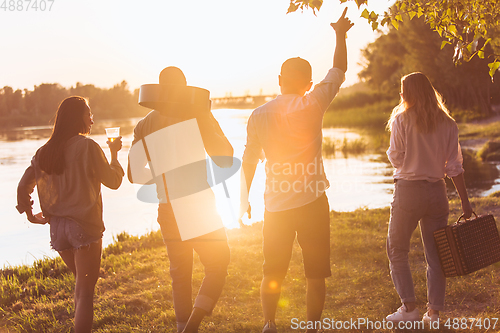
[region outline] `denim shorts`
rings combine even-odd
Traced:
[[[62,251],[70,249],[78,249],[98,241],[102,238],[102,234],[98,236],[88,234],[78,223],[71,219],[63,217],[51,216],[50,219],[50,224],[51,246],[55,251]]]

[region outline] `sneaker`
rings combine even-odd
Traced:
[[[268,321],[265,325],[262,331],[262,333],[277,333],[277,331],[275,323]]]
[[[435,314],[431,315],[430,316],[428,310],[423,316],[422,320],[425,324],[436,323],[434,322],[439,322],[439,315]]]
[[[419,321],[420,317],[418,309],[416,308],[412,311],[411,312],[407,312],[405,305],[402,305],[396,312],[389,315],[386,318],[387,321],[395,322],[399,322],[404,321],[402,322],[413,321]]]

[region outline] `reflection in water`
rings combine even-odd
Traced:
[[[41,138],[47,138],[51,135],[52,126],[36,126],[38,127],[17,128],[6,130],[0,131],[0,140],[7,141],[32,140],[37,140]]]
[[[0,130],[0,141],[35,140],[49,138],[51,134],[53,126],[51,125],[44,126],[39,126],[21,127],[10,129],[6,129]],[[94,119],[95,123],[92,127],[91,134],[96,133],[104,133],[104,128],[113,126],[122,128],[121,129],[122,136],[133,133],[133,130],[136,124],[141,118],[126,118],[128,119],[106,120],[98,120]]]

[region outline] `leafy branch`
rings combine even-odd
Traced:
[[[365,18],[374,30],[391,24],[394,28],[399,29],[399,24],[403,21],[403,17],[407,17],[411,20],[423,16],[426,23],[444,39],[440,48],[450,45],[454,46],[455,52],[453,59],[454,63],[458,65],[463,61],[468,62],[476,55],[482,59],[486,58],[490,61],[488,65],[491,78],[500,67],[500,52],[497,48],[486,54],[486,46],[492,42],[494,38],[498,38],[498,33],[500,26],[500,1],[484,0],[398,0],[392,7],[380,14],[365,8],[361,13],[361,17]],[[312,9],[315,14],[322,6],[324,0],[291,0],[288,13],[299,10]],[[368,0],[339,0],[341,4],[350,1],[354,1],[360,10],[363,5],[368,5]]]

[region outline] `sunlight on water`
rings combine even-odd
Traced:
[[[15,208],[17,184],[35,151],[46,142],[50,128],[30,128],[27,137],[32,139],[10,140],[5,137],[0,146],[0,181],[3,186],[0,191],[0,213],[2,217],[2,242],[0,246],[0,262],[6,265],[28,264],[45,256],[55,257],[56,253],[49,247],[49,226],[33,225],[26,221],[24,214],[20,215]],[[364,155],[344,157],[341,153],[325,160],[325,171],[330,182],[330,187],[327,192],[331,209],[339,211],[350,211],[362,207],[372,208],[388,206],[392,198],[391,169],[386,163],[372,161],[376,156]],[[102,187],[105,229],[103,241],[104,247],[113,241],[113,236],[125,231],[133,235],[140,235],[159,228],[157,221],[157,204],[145,203],[138,200],[136,194],[140,186],[131,184],[125,176],[120,189],[115,191]],[[234,148],[234,156],[241,160],[246,140],[246,122],[252,110],[226,110],[221,109],[213,112]],[[238,227],[240,175],[240,170],[225,181],[229,194],[227,198],[222,184],[217,184],[213,189],[217,199],[218,210],[225,225],[229,228]],[[122,126],[123,148],[119,153],[119,161],[126,170],[128,153],[132,139],[133,124],[137,121],[96,121],[90,136],[102,146],[109,160],[109,149],[107,148],[104,127],[115,126]],[[243,223],[248,224],[264,219],[264,201],[263,196],[265,185],[264,163],[259,163],[249,197],[252,208],[252,217],[250,221],[244,216]],[[324,135],[340,141],[346,138],[350,140],[359,139],[359,135],[350,131],[341,129],[324,129]],[[34,194],[35,212],[39,211],[38,198]],[[44,129],[46,134],[36,132],[36,136],[29,134]]]

